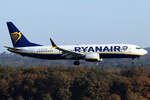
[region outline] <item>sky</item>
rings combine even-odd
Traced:
[[[150,47],[150,6],[150,0],[1,0],[0,3],[0,52],[6,51],[5,46],[12,46],[8,31],[6,24],[7,21],[12,21],[27,38],[29,40],[36,43],[43,45],[51,45],[49,39],[50,37],[55,41],[57,45],[85,44],[95,44],[122,43],[133,44],[138,45],[142,47]]]

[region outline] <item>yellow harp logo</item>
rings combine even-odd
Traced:
[[[13,40],[15,44],[16,42],[17,44],[18,40],[20,40],[21,36],[21,32],[13,32],[15,33],[11,33],[12,40]]]

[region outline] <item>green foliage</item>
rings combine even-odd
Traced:
[[[71,67],[56,67],[52,66],[40,67],[23,67],[19,68],[7,67],[2,67],[1,65],[0,70],[0,100],[150,100],[150,68],[143,68],[145,67],[137,68],[124,69],[116,68],[115,70],[110,68],[101,70],[101,68],[97,68]]]
[[[138,100],[139,98],[139,97],[136,93],[130,92],[128,92],[127,95],[127,100]]]
[[[52,99],[49,93],[47,93],[43,95],[43,99],[41,100],[52,100]]]
[[[120,96],[117,94],[112,94],[111,96],[111,100],[121,100]]]
[[[70,89],[72,93],[72,100],[79,100],[85,97],[87,97],[93,100],[93,99],[96,100],[106,100],[109,92],[109,86],[107,82],[103,81],[98,81],[98,80],[101,75],[97,76],[96,74],[98,73],[88,72],[89,73],[85,74],[85,76],[77,78],[74,79],[73,83],[70,88]]]

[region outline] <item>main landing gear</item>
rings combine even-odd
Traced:
[[[77,61],[74,61],[74,65],[80,65],[80,63],[77,59]]]
[[[135,64],[136,62],[136,58],[132,58],[132,62],[130,63]]]

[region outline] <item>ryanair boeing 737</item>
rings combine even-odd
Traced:
[[[81,63],[78,61],[83,60],[91,62],[100,62],[104,59],[102,58],[133,58],[131,59],[137,58],[146,54],[147,54],[147,51],[139,47],[139,46],[127,44],[103,44],[85,45],[71,45],[63,46],[65,45],[57,46],[52,39],[50,39],[52,46],[44,46],[39,44],[33,43],[27,40],[26,38],[17,28],[12,22],[7,22],[7,24],[10,35],[12,41],[13,47],[10,47],[6,46],[7,50],[11,52],[19,54],[23,56],[33,57],[37,58],[53,60],[62,60],[60,59],[75,60],[73,65],[78,65]]]

